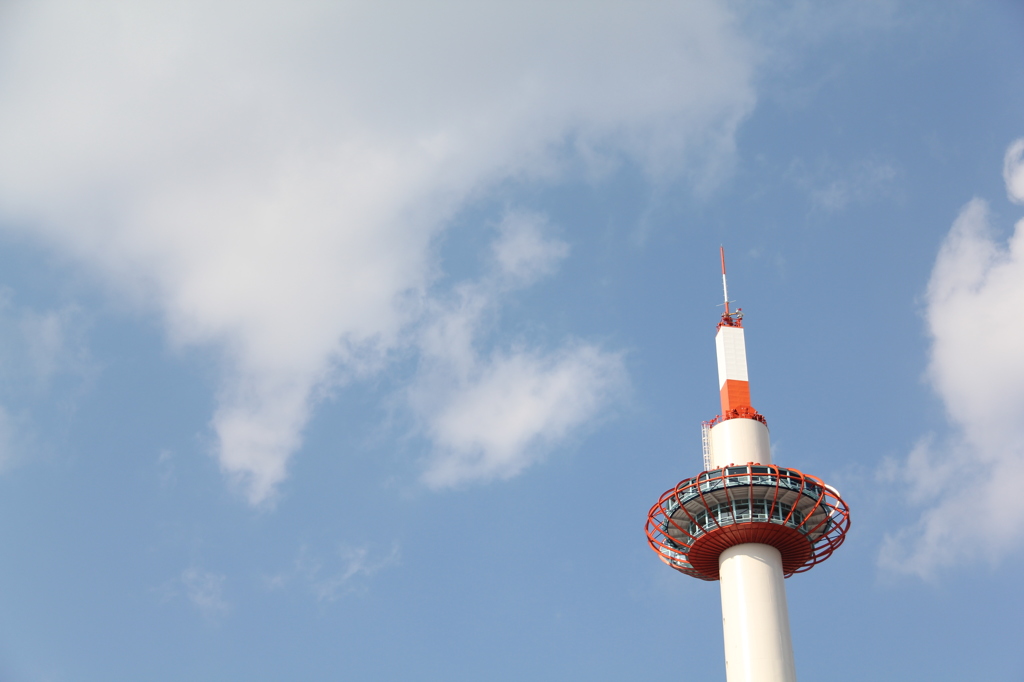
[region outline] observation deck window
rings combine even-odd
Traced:
[[[806,516],[799,510],[793,510],[791,505],[764,499],[759,500],[736,500],[715,505],[694,515],[694,522],[688,523],[687,533],[694,538],[717,527],[752,521],[782,523],[806,533],[809,529],[801,528]],[[668,521],[663,531],[668,531]]]

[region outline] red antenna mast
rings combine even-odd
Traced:
[[[731,312],[728,294],[724,250],[724,246],[720,246],[720,254],[724,300],[724,312],[718,327],[726,326],[731,327],[742,327],[742,309],[738,308],[735,312]]]
[[[730,316],[730,312],[728,294],[726,276],[726,269],[724,251],[724,246],[720,246],[721,269],[722,273],[722,278],[724,298],[725,316]]]

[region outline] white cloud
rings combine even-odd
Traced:
[[[428,430],[437,449],[423,480],[432,486],[445,487],[469,481],[511,477],[517,474],[572,430],[595,416],[624,385],[624,369],[619,355],[608,353],[588,344],[575,344],[544,355],[516,349],[509,352],[497,352],[485,361],[478,360],[464,379],[440,394],[436,402],[429,402],[424,395],[418,404],[429,420]]]
[[[939,568],[978,557],[993,561],[1021,546],[1024,535],[1024,511],[1012,502],[1018,497],[1017,483],[1024,478],[1024,349],[1024,319],[1016,312],[1024,308],[1024,220],[1019,221],[1005,247],[992,233],[986,202],[976,198],[965,206],[945,240],[933,270],[927,297],[927,321],[933,341],[929,377],[945,405],[955,435],[945,442],[923,439],[905,461],[890,472],[912,503],[923,509],[917,522],[887,537],[880,560],[887,568],[927,576]]]
[[[515,476],[583,424],[594,418],[623,392],[628,382],[621,354],[604,350],[593,344],[570,340],[554,350],[537,350],[521,343],[485,354],[479,350],[502,296],[512,288],[526,286],[554,270],[556,262],[568,252],[567,245],[546,235],[551,229],[543,215],[510,213],[501,224],[492,250],[501,267],[498,276],[460,286],[449,303],[433,302],[420,335],[421,371],[407,391],[409,403],[434,447],[423,478],[428,485],[438,488]]]
[[[551,274],[557,267],[558,263],[568,255],[569,249],[567,243],[544,236],[547,220],[538,214],[520,213],[513,212],[508,214],[500,225],[500,238],[493,244],[493,253],[502,273],[518,285],[527,285],[546,275]]]
[[[721,3],[549,3],[199,2],[47,1],[5,6],[0,39],[0,226],[27,231],[100,274],[113,292],[160,311],[174,344],[212,346],[224,354],[218,406],[212,420],[220,465],[255,505],[272,499],[311,413],[317,387],[378,369],[391,350],[420,340],[405,337],[418,318],[407,301],[421,297],[437,274],[431,244],[455,212],[506,179],[557,179],[570,168],[630,158],[651,172],[717,178],[731,162],[734,130],[752,108],[752,50]],[[580,351],[577,360],[523,356],[522,370],[596,382],[609,363],[594,351]],[[517,260],[532,246],[527,232],[496,253],[500,266],[519,277],[537,276],[559,258]],[[514,359],[498,354],[493,371],[479,370],[480,392],[504,376]],[[445,426],[435,432],[449,446],[471,442]],[[548,418],[562,430],[580,421],[585,411]],[[535,274],[518,269],[528,261],[541,269]]]
[[[1005,154],[1003,175],[1009,199],[1017,204],[1024,204],[1024,138],[1019,138],[1012,143]]]

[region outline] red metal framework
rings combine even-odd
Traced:
[[[837,492],[817,478],[792,469],[750,463],[711,470],[684,480],[661,496],[648,515],[646,533],[650,544],[664,562],[682,573],[706,580],[719,580],[719,556],[726,548],[743,543],[760,543],[772,546],[781,552],[784,577],[808,570],[829,557],[843,542],[850,525],[849,509]]]
[[[752,419],[761,422],[767,426],[766,418],[755,409],[749,406],[740,406],[740,407],[727,411],[722,417],[723,421],[728,419],[741,418]]]
[[[716,329],[720,329],[722,326],[743,328],[742,322],[743,316],[742,308],[738,308],[737,310],[732,312],[726,311],[722,316],[720,322],[716,325]]]
[[[767,426],[767,419],[751,406],[741,406],[728,411],[723,415],[716,415],[713,419],[701,423],[709,428],[723,421],[731,419],[740,418],[752,419],[761,422]]]

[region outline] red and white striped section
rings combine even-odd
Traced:
[[[725,419],[729,412],[740,407],[751,407],[745,346],[744,331],[743,327],[721,325],[717,332],[716,341],[722,415]]]
[[[725,311],[718,325],[716,343],[721,405],[721,420],[711,428],[708,434],[706,460],[716,467],[748,463],[771,464],[770,441],[765,419],[751,406],[744,333],[741,310],[731,311],[729,303],[723,247],[721,252],[724,302]]]

